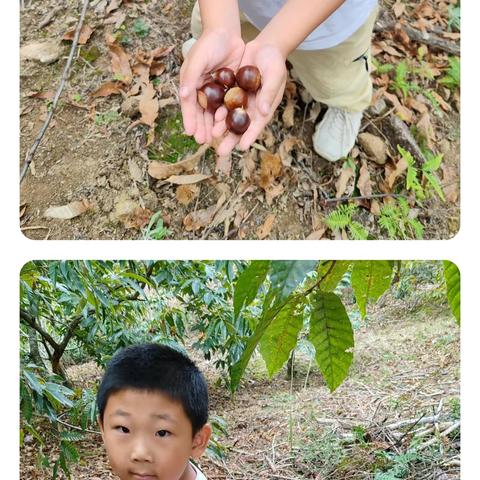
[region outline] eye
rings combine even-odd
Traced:
[[[117,426],[113,429],[115,430],[119,431],[118,432],[126,434],[130,432],[128,428],[124,426]]]
[[[156,432],[156,435],[160,437],[165,437],[171,434],[169,433],[171,432],[169,432],[165,430],[160,430]]]

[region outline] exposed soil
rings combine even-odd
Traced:
[[[287,156],[281,176],[275,180],[280,192],[268,205],[264,190],[252,179],[245,178],[246,154],[234,151],[230,176],[215,170],[216,156],[212,148],[200,161],[197,172],[212,176],[201,183],[196,201],[184,206],[176,198],[176,185],[150,177],[147,170],[151,160],[179,161],[199,148],[194,141],[183,134],[177,92],[182,43],[189,38],[190,13],[194,1],[152,0],[148,2],[125,2],[117,9],[126,15],[123,25],[117,32],[124,48],[132,56],[137,49],[148,51],[160,46],[174,46],[173,50],[162,59],[166,70],[154,80],[160,99],[173,98],[173,104],[161,108],[156,123],[154,142],[147,147],[148,129],[141,125],[128,129],[133,120],[122,112],[123,96],[117,95],[91,100],[90,95],[101,85],[113,79],[105,33],[113,30],[113,25],[104,25],[104,16],[91,7],[84,22],[95,30],[86,45],[81,46],[53,119],[34,158],[34,162],[21,187],[21,229],[28,238],[36,239],[137,239],[142,237],[142,230],[152,213],[160,212],[170,231],[165,238],[184,239],[204,238],[209,239],[304,239],[314,232],[324,231],[322,238],[342,238],[348,234],[325,229],[324,219],[338,204],[322,202],[335,197],[338,190],[335,185],[342,171],[343,162],[329,163],[313,152],[311,134],[325,107],[313,101],[299,81],[290,77],[291,86],[296,89],[293,127],[285,128],[283,116],[288,102],[284,99],[273,120],[252,151],[258,154],[264,149],[276,154],[284,141],[290,138],[299,140]],[[45,118],[50,100],[32,97],[32,93],[56,91],[71,44],[61,40],[66,30],[75,27],[79,14],[81,1],[67,0],[47,27],[39,28],[40,23],[58,3],[51,0],[28,2],[21,14],[21,47],[34,41],[53,40],[61,43],[62,53],[58,61],[47,65],[26,59],[21,62],[20,167]],[[435,151],[445,153],[440,180],[444,187],[458,188],[459,153],[459,120],[458,103],[451,101],[452,109],[448,112],[431,108],[430,115],[436,138]],[[433,194],[419,206],[412,204],[411,214],[424,225],[424,238],[451,238],[459,228],[459,204],[458,195],[444,202]],[[222,217],[194,231],[187,231],[184,220],[189,213],[201,211],[215,204],[225,194]],[[44,217],[47,208],[87,199],[91,207],[86,213],[68,221]],[[370,201],[361,203],[354,218],[375,238],[388,238],[388,233],[379,226]],[[363,159],[367,162],[374,193],[381,193],[380,187],[386,168],[371,161],[359,146],[351,154],[359,170]],[[382,117],[369,111],[362,122],[365,131],[378,135]],[[352,178],[344,195],[359,195]],[[394,39],[378,32],[374,38],[394,45]],[[139,21],[150,28],[148,35],[137,34]],[[271,229],[260,230],[269,214],[273,223]],[[397,191],[405,192],[405,179],[398,182]],[[127,207],[130,216],[127,222],[122,214]],[[413,2],[404,15],[413,15]],[[384,2],[383,7],[391,10],[393,2]],[[390,152],[392,163],[399,157],[395,152]],[[259,168],[260,158],[255,158],[255,166]],[[445,55],[439,61],[447,65]]]

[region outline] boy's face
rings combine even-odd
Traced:
[[[191,424],[180,403],[172,401],[169,397],[160,393],[129,389],[119,391],[109,396],[104,413],[103,424],[99,421],[108,457],[113,470],[122,480],[190,480],[196,476],[188,463],[189,457],[200,457],[207,445],[211,432],[209,425],[205,425],[193,438]]]

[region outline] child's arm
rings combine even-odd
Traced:
[[[217,68],[226,66],[236,70],[240,63],[244,51],[245,45],[241,37],[241,32],[237,0],[199,0],[203,31],[201,36],[195,43],[183,63],[180,72],[180,87],[179,94],[185,132],[189,135],[193,135],[198,143],[210,143],[212,139],[213,115],[200,107],[197,102],[197,90],[209,77],[209,73]]]
[[[287,2],[256,38],[247,44],[242,59],[242,65],[253,64],[260,69],[262,76],[262,86],[256,96],[249,99],[248,111],[251,119],[251,124],[245,133],[240,137],[230,133],[226,135],[217,149],[218,155],[226,155],[236,146],[241,150],[247,150],[255,141],[263,129],[270,121],[283,96],[287,75],[285,63],[288,56],[309,34],[333,13],[346,0],[288,0]],[[220,137],[226,132],[225,118],[227,113],[225,108],[220,107],[215,114],[215,125],[212,132],[214,137]]]
[[[267,44],[275,44],[286,57],[300,45],[305,38],[346,1],[344,0],[289,0],[258,35],[255,41]]]

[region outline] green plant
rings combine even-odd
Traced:
[[[414,449],[410,449],[402,453],[393,453],[382,451],[377,452],[378,456],[386,460],[389,464],[388,469],[385,471],[375,473],[374,480],[396,480],[406,478],[409,473],[412,463],[419,461],[422,458],[420,453]]]
[[[141,38],[145,38],[149,34],[150,30],[150,26],[142,19],[141,18],[137,18],[134,23],[133,29],[135,34],[139,37]]]
[[[445,76],[440,79],[439,83],[444,85],[450,89],[457,89],[460,85],[460,61],[459,57],[449,57],[449,67]]]
[[[461,405],[459,397],[455,397],[450,400],[449,404],[450,408],[451,416],[453,420],[460,420],[461,416]]]
[[[118,112],[114,110],[109,110],[111,111],[103,112],[96,112],[95,119],[94,118],[95,125],[100,126],[107,125],[115,122],[120,120],[120,116]]]
[[[149,223],[142,231],[142,240],[161,240],[168,236],[172,235],[172,231],[165,227],[163,223],[163,219],[160,211],[154,214],[150,219]]]
[[[357,210],[357,206],[353,204],[344,205],[344,204],[339,206],[326,217],[325,222],[328,227],[333,231],[337,231],[344,232],[348,231],[353,239],[358,240],[366,240],[368,237],[368,231],[358,222],[353,220],[353,215]]]
[[[408,65],[406,61],[401,61],[403,62],[399,62],[395,68],[395,74],[394,78],[392,82],[392,87],[396,90],[401,92],[404,98],[407,98],[410,92],[418,92],[421,90],[418,84],[409,81],[409,76],[412,72]]]
[[[388,203],[381,208],[378,224],[386,231],[389,238],[392,239],[402,239],[404,240],[413,238],[422,239],[424,229],[421,223],[410,215],[411,209],[407,202],[404,198],[398,198],[396,203]]]
[[[459,32],[460,31],[461,21],[461,12],[460,5],[458,4],[456,5],[449,5],[448,9],[449,15],[448,28],[451,30],[455,30]]]

